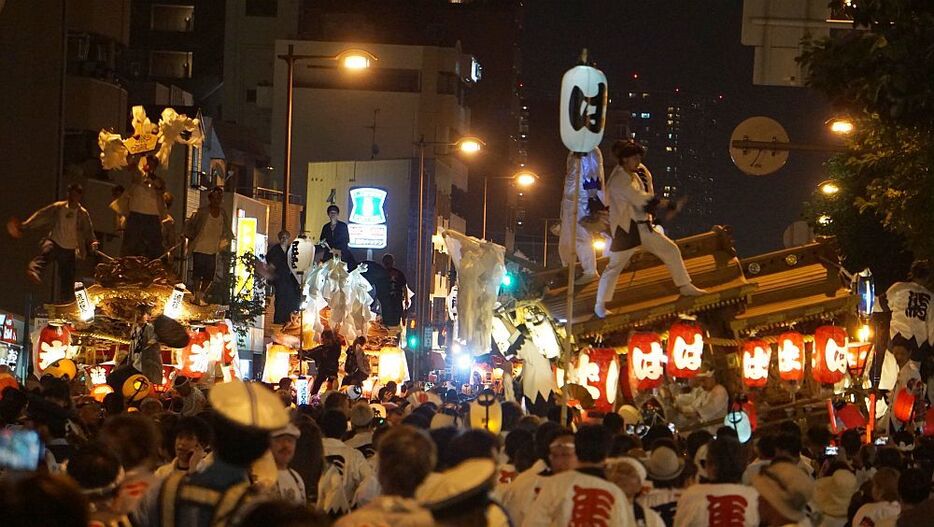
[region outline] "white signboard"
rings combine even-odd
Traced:
[[[387,245],[387,227],[385,224],[379,225],[370,225],[356,224],[350,223],[348,226],[350,242],[348,246],[352,248],[375,249],[384,249]]]

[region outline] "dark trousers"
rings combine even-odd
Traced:
[[[59,278],[59,290],[56,301],[69,302],[74,298],[74,291],[76,260],[76,251],[72,249],[66,249],[60,246],[50,239],[46,238],[40,242],[40,253],[29,263],[29,270],[41,275],[47,266],[53,262],[57,263]]]
[[[121,251],[121,256],[143,256],[150,260],[159,259],[164,252],[162,233],[162,224],[158,215],[150,215],[131,212],[127,218]]]

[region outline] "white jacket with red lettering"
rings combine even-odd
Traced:
[[[522,527],[565,527],[574,526],[605,527],[636,527],[632,507],[618,486],[591,473],[599,472],[592,469],[580,469],[563,472],[545,479],[537,497],[530,508],[526,511]]]
[[[678,502],[674,523],[674,527],[759,527],[758,492],[752,487],[739,484],[721,483],[719,484],[698,484],[685,489]]]

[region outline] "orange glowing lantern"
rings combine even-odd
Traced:
[[[378,366],[378,376],[380,384],[384,385],[391,381],[400,384],[409,380],[409,371],[404,351],[400,348],[396,346],[388,346],[382,348],[379,355]]]
[[[209,362],[211,361],[211,338],[208,331],[199,331],[193,332],[189,331],[189,343],[186,347],[181,349],[179,364],[180,373],[185,376],[194,379],[200,379],[207,371]]]
[[[897,394],[892,409],[893,414],[897,420],[908,423],[910,421],[912,416],[916,397],[911,391],[903,388]]]
[[[593,409],[600,412],[611,412],[617,396],[619,377],[619,367],[615,350],[611,348],[584,349],[579,355],[577,372],[578,378],[576,382],[588,390],[595,402]]]
[[[61,359],[74,357],[76,350],[76,346],[72,346],[72,328],[68,325],[53,322],[48,324],[40,331],[35,345],[36,369],[40,374],[53,363]]]
[[[0,401],[3,397],[3,391],[7,388],[19,389],[19,385],[15,377],[11,375],[7,374],[0,374]]]
[[[107,394],[114,393],[114,388],[107,384],[99,384],[91,388],[90,393],[92,398],[99,402],[103,402],[103,401]]]
[[[205,328],[211,337],[212,356],[223,365],[228,365],[238,359],[238,354],[236,336],[231,330],[230,325],[226,322],[220,322],[214,325]]]
[[[667,343],[668,362],[667,367],[669,375],[676,378],[688,379],[693,377],[700,371],[702,362],[704,346],[703,331],[699,325],[691,323],[677,322],[671,326]]]
[[[847,335],[844,328],[835,326],[821,326],[815,330],[813,354],[813,365],[812,374],[815,380],[824,384],[834,384],[843,379],[847,372]]]
[[[872,343],[860,342],[847,344],[847,366],[851,375],[855,378],[860,378],[864,373],[869,353],[872,347]]]
[[[628,344],[629,355],[628,370],[631,380],[630,386],[640,391],[650,390],[659,386],[662,382],[666,357],[658,335],[654,333],[634,333],[630,338]]]
[[[778,346],[778,366],[781,379],[787,381],[802,381],[804,372],[803,366],[804,354],[804,338],[800,333],[794,332],[787,332],[779,335]]]
[[[752,339],[744,342],[742,346],[742,367],[744,384],[748,387],[762,387],[767,384],[771,357],[771,347],[767,342],[757,339]]]

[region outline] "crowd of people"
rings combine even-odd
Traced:
[[[931,483],[934,466],[934,440],[901,432],[879,444],[865,444],[858,429],[832,436],[826,426],[785,421],[764,426],[744,445],[731,427],[678,434],[665,424],[634,426],[618,414],[570,418],[562,424],[557,407],[547,418],[526,414],[516,402],[501,402],[501,423],[486,422],[500,433],[470,426],[470,401],[455,390],[438,387],[426,392],[411,383],[381,387],[370,400],[353,390],[328,391],[307,405],[295,406],[294,382],[287,378],[273,387],[238,381],[214,385],[204,393],[189,379],[177,377],[174,390],[139,401],[126,401],[118,392],[107,395],[101,403],[80,392],[79,383],[47,376],[18,387],[7,383],[0,400],[0,464],[5,467],[0,483],[2,525],[281,526],[604,526],[772,526],[857,527],[929,524],[934,512]],[[17,438],[32,433],[42,440],[31,467],[12,463],[31,451],[17,448]]]

